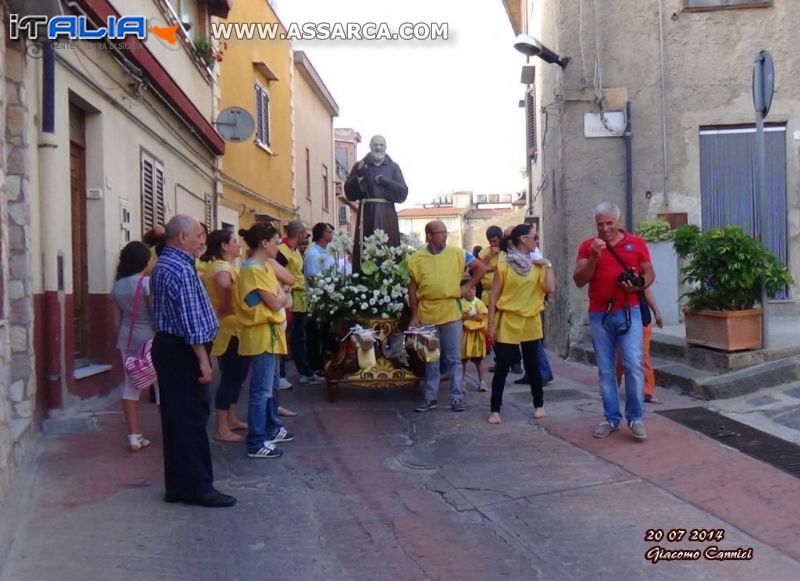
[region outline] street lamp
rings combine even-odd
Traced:
[[[525,34],[521,34],[517,36],[513,47],[518,51],[528,56],[536,56],[548,63],[553,63],[558,64],[564,70],[570,61],[570,57],[561,57],[553,51],[546,47],[537,39],[530,35]]]

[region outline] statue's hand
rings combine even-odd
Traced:
[[[380,175],[377,175],[375,179],[375,183],[379,185],[385,185],[386,183],[384,176],[379,174]]]

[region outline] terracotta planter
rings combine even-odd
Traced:
[[[762,345],[761,322],[761,309],[749,309],[738,311],[716,311],[708,310],[684,311],[685,317],[685,331],[687,343],[728,351],[735,351],[751,349],[760,349]]]

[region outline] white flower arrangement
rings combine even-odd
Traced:
[[[409,237],[398,247],[389,246],[387,233],[377,229],[373,234],[364,239],[360,273],[347,274],[335,268],[330,268],[320,273],[306,290],[310,316],[323,324],[333,327],[344,321],[360,317],[385,319],[401,317],[408,306],[407,287],[410,275],[407,266],[407,257],[423,245],[418,236]],[[328,248],[338,259],[345,250],[351,250],[354,244],[345,231],[336,231]]]

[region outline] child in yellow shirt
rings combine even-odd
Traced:
[[[279,458],[283,451],[275,448],[275,444],[292,441],[295,436],[284,428],[278,419],[276,392],[278,388],[278,355],[286,355],[287,349],[285,332],[282,325],[286,317],[282,310],[287,297],[268,261],[276,257],[281,236],[276,229],[263,223],[256,223],[248,230],[239,231],[250,249],[247,261],[242,262],[237,286],[236,311],[239,322],[239,340],[238,355],[250,358],[251,380],[248,413],[247,456],[253,458]]]
[[[462,321],[463,321],[462,352],[463,377],[465,376],[468,362],[472,361],[475,365],[479,381],[478,392],[484,392],[488,391],[484,380],[482,362],[486,355],[486,339],[485,335],[487,326],[488,310],[485,304],[476,295],[475,288],[473,287],[467,291],[465,299],[461,299]]]

